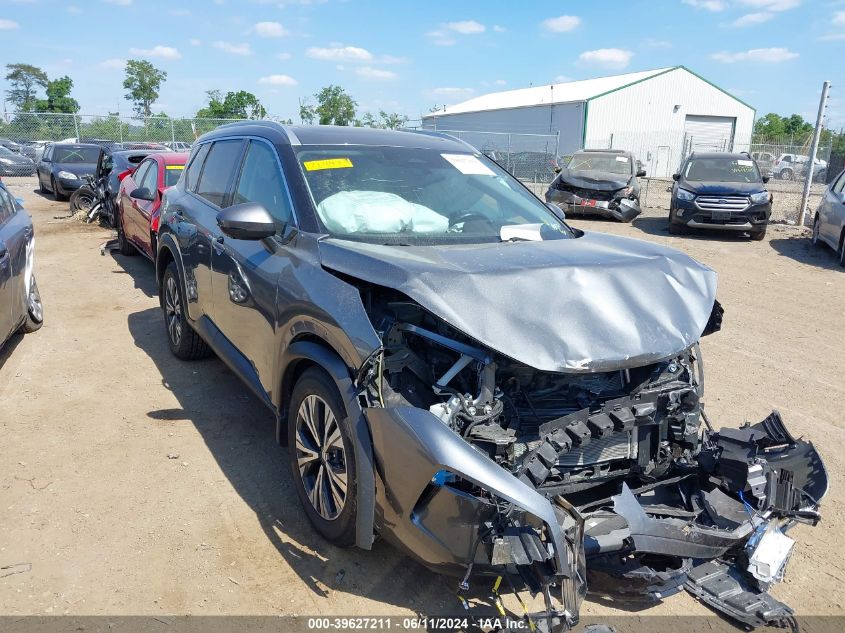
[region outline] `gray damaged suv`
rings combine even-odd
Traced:
[[[505,171],[463,142],[442,134],[250,122],[226,125],[198,139],[180,182],[165,192],[157,255],[161,304],[171,351],[184,360],[215,352],[277,416],[277,440],[286,446],[290,470],[305,511],[316,531],[335,544],[370,548],[376,533],[434,570],[461,578],[459,593],[487,575],[546,597],[546,611],[527,616],[540,631],[565,631],[576,622],[590,572],[623,588],[661,597],[684,586],[708,604],[750,625],[789,623],[793,612],[765,591],[782,576],[793,542],[783,531],[796,522],[815,523],[828,478],[813,445],[790,435],[777,412],[756,425],[715,430],[700,406],[704,387],[699,337],[719,329],[723,311],[715,300],[716,274],[682,253],[659,245],[571,229],[557,207],[545,205]]]

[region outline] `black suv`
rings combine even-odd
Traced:
[[[221,127],[197,140],[180,181],[164,193],[156,261],[168,342],[177,358],[193,359],[214,351],[276,415],[276,439],[285,444],[295,489],[314,528],[334,544],[370,547],[376,532],[432,569],[460,577],[512,575],[546,596],[549,611],[537,618],[561,631],[572,623],[586,589],[584,563],[647,593],[684,584],[692,558],[744,578],[748,538],[798,508],[810,518],[828,485],[822,464],[810,444],[789,440],[778,416],[732,436],[702,435],[700,398],[704,392],[699,337],[719,329],[722,311],[715,299],[716,273],[680,252],[657,244],[569,228],[557,206],[544,204],[505,170],[464,142],[439,133],[244,122]],[[734,613],[741,610],[721,602],[724,581],[701,585],[707,602]],[[636,496],[648,504],[658,497],[660,509],[647,517]],[[750,506],[780,509],[751,519]],[[737,530],[717,529],[723,510]],[[688,510],[699,496],[715,510]],[[744,486],[749,475],[772,488]],[[551,605],[553,591],[566,610]]]
[[[764,239],[771,210],[772,195],[764,187],[770,177],[762,176],[755,160],[748,153],[693,153],[683,162],[679,173],[674,173],[669,218],[669,229],[672,234],[683,234],[689,229],[712,229],[745,232],[754,240]]]

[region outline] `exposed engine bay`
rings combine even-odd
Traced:
[[[453,547],[468,559],[458,593],[468,588],[472,573],[490,575],[544,596],[546,612],[528,615],[539,630],[564,631],[576,622],[579,605],[587,591],[634,592],[661,599],[684,588],[703,602],[746,625],[793,626],[792,609],[765,593],[771,584],[782,579],[794,542],[785,533],[795,522],[818,523],[818,505],[827,488],[827,474],[812,444],[791,437],[777,411],[757,425],[715,431],[703,409],[704,371],[698,342],[669,358],[640,366],[604,372],[564,373],[541,371],[484,347],[398,291],[357,282],[364,307],[384,345],[360,379],[369,406],[384,409],[411,407],[429,412],[454,434],[551,502],[566,545],[553,542],[547,524],[485,489],[483,484],[444,470],[438,471],[415,505],[414,522],[435,535],[440,521],[432,518],[436,512],[452,513],[477,522],[476,533]],[[703,335],[721,327],[722,309],[717,301]]]

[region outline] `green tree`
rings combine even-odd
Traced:
[[[406,115],[401,115],[397,113],[388,113],[383,110],[380,110],[379,115],[381,124],[380,127],[395,130],[404,126],[409,119]]]
[[[138,116],[150,117],[151,112],[150,106],[157,100],[162,82],[166,80],[167,72],[156,68],[147,60],[128,60],[126,65],[123,86],[127,91],[125,98],[133,103],[133,108]]]
[[[358,103],[339,86],[330,85],[321,89],[315,96],[317,103],[314,111],[320,125],[332,125],[347,126],[352,124],[355,120],[355,110]]]
[[[6,65],[7,71],[6,80],[10,83],[11,87],[6,93],[8,100],[13,103],[18,111],[25,112],[33,111],[37,97],[38,88],[47,88],[48,78],[44,70],[29,64],[18,63]]]
[[[73,82],[70,77],[66,76],[48,82],[46,88],[46,99],[37,99],[34,107],[36,112],[75,113],[79,111],[79,104],[74,98],[70,97],[70,93],[73,87]]]
[[[794,114],[788,117],[784,117],[774,113],[769,113],[756,121],[754,125],[754,134],[760,136],[767,138],[775,138],[785,136],[789,136],[793,138],[795,143],[800,143],[812,133],[814,128],[812,124],[806,121],[799,114]]]
[[[196,112],[196,118],[237,119],[260,119],[266,117],[266,110],[255,95],[247,91],[229,92],[223,98],[221,90],[211,90],[206,93],[209,100],[208,105]]]
[[[316,113],[313,105],[308,104],[307,99],[300,99],[299,103],[300,107],[299,112],[300,119],[302,124],[313,124],[316,118]]]

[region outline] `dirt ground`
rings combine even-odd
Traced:
[[[36,194],[31,183],[12,184],[11,191],[23,199],[36,224],[37,277],[45,308],[45,326],[36,334],[12,337],[0,352],[0,423],[3,450],[0,465],[0,566],[29,562],[20,573],[0,577],[0,614],[148,615],[163,614],[321,614],[366,615],[456,613],[455,580],[437,577],[380,541],[370,552],[332,548],[311,532],[287,472],[285,450],[273,445],[273,419],[217,358],[191,364],[178,361],[168,352],[151,263],[140,257],[100,256],[99,245],[111,236],[107,230],[60,218],[69,207]],[[707,411],[717,426],[760,420],[777,407],[794,432],[817,443],[830,471],[831,489],[823,504],[823,522],[816,528],[798,526],[792,533],[798,543],[784,581],[772,593],[793,606],[800,615],[845,614],[845,520],[842,475],[845,470],[842,364],[845,353],[845,274],[829,250],[811,248],[807,235],[792,227],[772,226],[763,243],[724,235],[669,237],[663,213],[642,216],[629,225],[598,221],[572,220],[577,227],[658,242],[682,249],[719,272],[719,299],[726,309],[723,331],[704,339]],[[588,598],[583,615],[631,613],[673,615],[711,613],[688,596],[680,593],[651,608]]]

